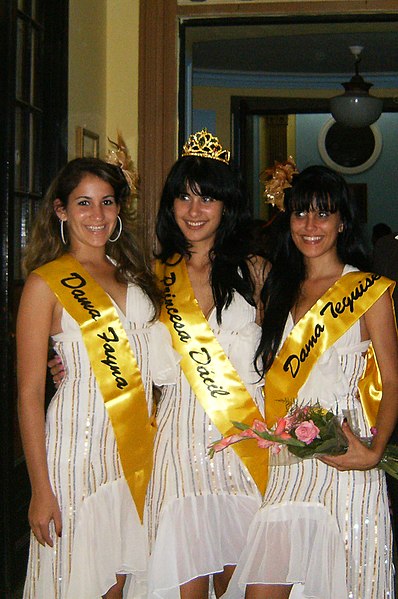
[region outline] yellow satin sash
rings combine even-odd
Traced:
[[[168,328],[172,336],[174,348],[182,355],[181,367],[198,400],[212,421],[224,437],[239,432],[231,423],[237,421],[252,425],[254,419],[264,420],[255,403],[215,336],[202,312],[194,295],[185,262],[180,256],[176,255],[171,260],[172,266],[156,261],[155,270],[164,293],[164,301],[160,319]],[[232,446],[250,473],[261,493],[265,491],[266,452],[258,447],[255,441],[249,440]]]
[[[35,270],[35,274],[43,278],[66,310],[79,324],[92,367],[104,401],[114,432],[123,470],[139,515],[142,522],[146,489],[151,475],[153,460],[153,442],[156,429],[154,419],[149,418],[145,392],[140,372],[126,333],[121,323],[117,312],[110,298],[100,286],[71,255],[65,255]]]
[[[265,394],[266,408],[266,419],[268,426],[272,426],[278,419],[284,416],[297,396],[299,390],[307,379],[318,358],[376,302],[388,288],[391,295],[395,285],[393,281],[379,275],[355,271],[345,274],[326,292],[294,327],[287,338],[266,376]],[[381,396],[380,377],[371,344],[368,351],[366,368],[361,383],[361,401],[370,425],[374,425]]]

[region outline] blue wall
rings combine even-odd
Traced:
[[[379,158],[373,166],[360,174],[344,176],[348,183],[367,183],[368,206],[367,231],[369,235],[373,225],[379,222],[384,222],[390,225],[393,230],[398,230],[398,154],[397,150],[398,120],[398,113],[384,113],[376,123],[381,133],[382,139],[382,148]],[[311,164],[322,164],[323,162],[318,150],[318,136],[322,127],[330,118],[330,114],[314,115],[296,115],[296,124],[297,141],[296,150],[296,160],[299,170]]]
[[[382,138],[382,148],[379,158],[373,166],[360,174],[344,176],[348,183],[365,183],[367,187],[367,222],[365,229],[369,239],[373,225],[379,222],[384,222],[390,225],[393,230],[398,230],[398,113],[383,113],[376,124],[380,131]],[[318,136],[323,126],[331,118],[331,114],[305,114],[296,116],[296,153],[294,157],[300,171],[312,164],[323,164],[318,148]],[[211,131],[216,131],[216,112],[211,110],[193,110],[193,132],[205,126]],[[258,173],[253,173],[254,197],[259,197],[262,203],[262,186],[257,182]],[[258,159],[258,141],[256,138],[254,149],[254,164]],[[258,217],[260,210],[254,209],[254,216]],[[258,172],[265,166],[258,164]],[[258,123],[253,128],[257,132]]]

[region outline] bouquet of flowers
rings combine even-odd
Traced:
[[[260,447],[266,449],[270,448],[272,454],[278,454],[281,450],[282,446],[286,445],[289,452],[299,458],[303,459],[315,457],[321,455],[339,455],[345,453],[348,447],[348,442],[337,416],[332,412],[323,408],[317,403],[313,405],[301,406],[294,404],[285,417],[279,419],[274,427],[270,430],[264,421],[254,420],[251,427],[243,423],[233,422],[234,426],[243,432],[222,439],[212,444],[209,448],[210,457],[234,443],[249,439],[255,439]],[[398,479],[398,446],[388,445],[378,466],[394,477]],[[372,434],[376,434],[377,430],[371,429]]]

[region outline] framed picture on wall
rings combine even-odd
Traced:
[[[99,154],[99,135],[83,127],[77,126],[76,129],[76,157],[93,157],[97,158]]]

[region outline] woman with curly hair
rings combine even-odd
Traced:
[[[119,599],[133,596],[134,584],[146,572],[147,546],[142,520],[145,493],[152,467],[154,424],[152,418],[152,383],[166,383],[176,365],[164,326],[156,321],[160,307],[160,296],[155,280],[134,239],[129,207],[130,190],[121,169],[95,158],[80,158],[71,161],[62,169],[48,190],[35,223],[25,259],[27,278],[20,303],[17,326],[19,420],[32,491],[28,520],[32,530],[28,569],[24,593],[24,599]],[[65,375],[45,413],[45,384],[49,337],[65,366]]]

